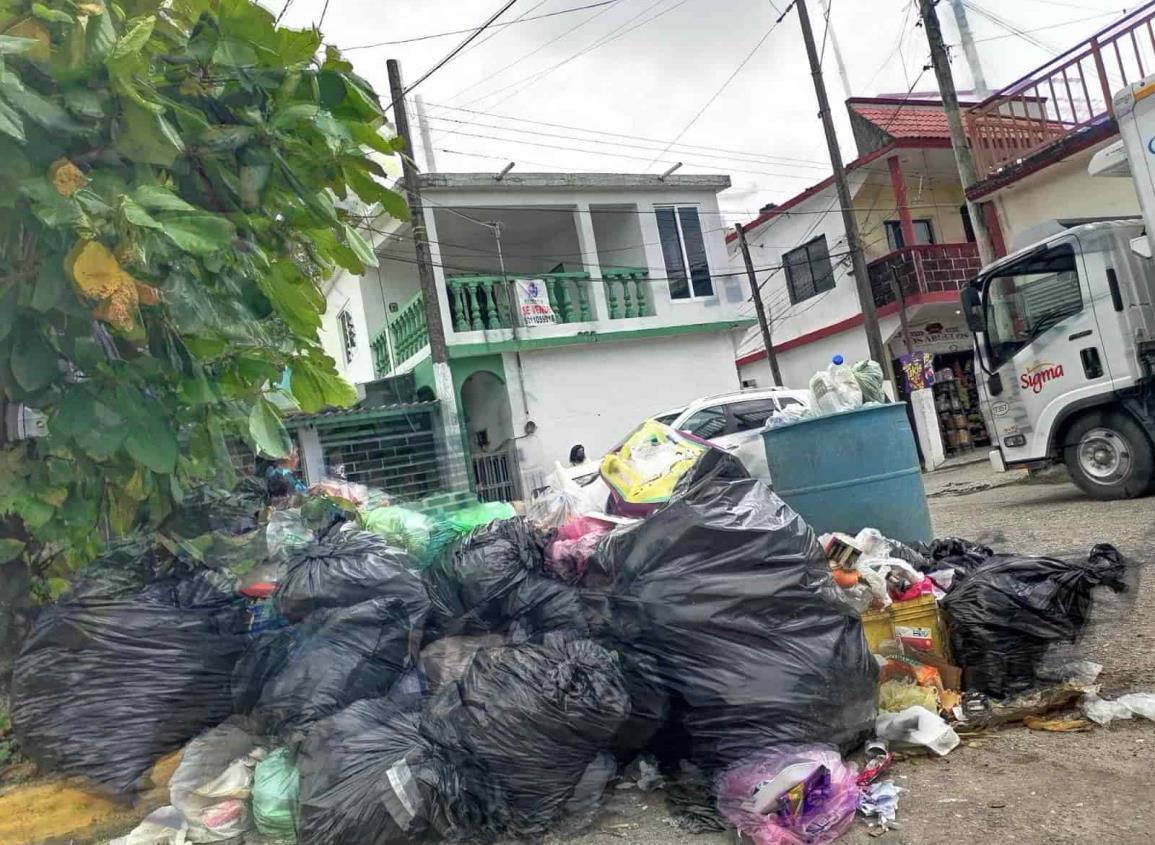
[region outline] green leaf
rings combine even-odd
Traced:
[[[33,212],[46,226],[54,228],[70,227],[82,221],[85,216],[77,200],[72,197],[65,197],[56,192],[44,178],[33,178],[21,184],[21,192],[30,199]]]
[[[4,35],[0,35],[0,55],[8,55],[24,53],[35,47],[40,43],[35,39]]]
[[[362,200],[369,204],[380,203],[384,212],[395,218],[404,220],[409,218],[409,209],[406,201],[401,195],[377,182],[368,174],[354,167],[350,166],[343,168],[346,181]]]
[[[260,275],[257,280],[262,291],[292,330],[298,334],[314,339],[321,325],[321,315],[325,306],[324,297],[313,283],[304,277],[289,262],[277,262],[269,273]]]
[[[152,36],[156,21],[155,16],[147,16],[130,22],[123,34],[116,42],[107,60],[110,63],[126,58],[136,56]]]
[[[264,397],[259,397],[253,407],[249,416],[249,432],[255,448],[268,457],[279,458],[287,456],[291,450],[291,444],[277,408]]]
[[[128,416],[124,448],[132,458],[152,471],[159,474],[170,474],[174,471],[179,449],[178,442],[169,421],[156,403],[149,401],[135,403]]]
[[[85,31],[87,55],[90,60],[96,62],[103,62],[112,50],[116,42],[116,31],[112,20],[112,16],[107,10],[104,14],[89,17]]]
[[[104,91],[73,87],[65,90],[63,94],[65,106],[73,113],[95,120],[104,120],[110,99],[108,93]]]
[[[126,221],[136,226],[160,230],[165,227],[141,206],[128,196],[122,196],[121,201],[121,210]]]
[[[7,103],[0,99],[0,132],[18,141],[24,142],[26,138],[24,131],[23,120],[19,113]]]
[[[17,503],[16,510],[28,529],[35,531],[45,525],[55,515],[56,509],[47,503],[31,497],[24,497]]]
[[[346,224],[342,224],[347,244],[361,263],[368,267],[378,267],[378,260],[376,254],[366,240],[355,230]]]
[[[224,67],[237,68],[250,68],[258,63],[258,55],[256,50],[245,42],[232,38],[222,38],[219,43],[213,55],[213,62]]]
[[[318,105],[306,103],[298,103],[280,110],[275,114],[269,124],[271,129],[275,131],[286,131],[305,123],[313,123],[322,112]]]
[[[65,109],[56,103],[26,88],[17,89],[12,87],[6,87],[3,94],[9,103],[29,118],[46,129],[56,132],[74,133],[80,131],[82,127],[74,121]]]
[[[33,392],[43,389],[58,380],[61,374],[58,355],[53,347],[37,328],[33,322],[17,324],[10,361],[12,373],[19,385],[25,390]]]
[[[301,409],[308,413],[316,413],[328,407],[349,407],[357,402],[357,390],[338,374],[332,360],[326,356],[314,354],[293,359],[290,365],[290,391]]]
[[[38,2],[33,2],[31,6],[32,15],[48,22],[59,23],[74,23],[74,18],[70,15],[61,11],[49,8]]]
[[[132,199],[143,208],[154,211],[195,211],[199,210],[165,187],[152,184],[144,184],[137,187],[132,193]]]
[[[231,245],[235,233],[232,223],[225,218],[210,213],[167,213],[161,217],[164,234],[179,247],[189,252],[199,255],[208,255],[227,248]]]
[[[39,269],[30,305],[34,310],[44,313],[49,311],[57,306],[68,287],[68,282],[63,271],[63,265],[60,261],[43,262]]]
[[[25,542],[9,538],[0,538],[0,563],[7,563],[17,558],[23,551],[25,547]]]
[[[400,151],[403,147],[403,143],[399,137],[389,137],[382,135],[380,131],[365,123],[351,122],[347,125],[353,139],[359,144],[386,155],[391,155]]]
[[[16,324],[18,315],[16,307],[18,290],[15,286],[0,287],[0,341],[4,341]]]
[[[185,149],[183,141],[165,118],[130,100],[122,103],[122,112],[116,139],[116,149],[128,159],[145,164],[152,164],[168,168]]]

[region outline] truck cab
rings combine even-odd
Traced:
[[[963,293],[964,312],[976,339],[976,368],[984,415],[995,446],[991,460],[1004,466],[1039,466],[1058,461],[1066,464],[1073,480],[1091,497],[1105,499],[1130,498],[1151,491],[1155,477],[1155,263],[1134,250],[1132,242],[1145,240],[1142,219],[1100,221],[1052,221],[1041,238],[985,268]]]

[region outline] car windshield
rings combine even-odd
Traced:
[[[683,409],[673,411],[652,417],[656,421],[665,425],[670,425],[683,413]]]

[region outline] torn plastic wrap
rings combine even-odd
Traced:
[[[136,573],[104,572],[84,581],[43,612],[16,662],[12,690],[12,723],[22,751],[45,772],[82,777],[112,793],[129,794],[144,786],[145,776],[158,758],[181,747],[205,728],[223,721],[232,711],[230,676],[246,643],[247,603],[233,592],[234,580],[216,571],[199,569],[186,576],[158,576],[142,586],[137,576],[150,568],[151,553],[125,546],[113,554],[135,556]]]
[[[428,600],[414,559],[405,551],[388,545],[384,539],[372,533],[355,530],[341,530],[320,541],[290,552],[289,564],[273,596],[278,612],[288,620],[297,621],[320,609],[348,607],[377,596],[401,600],[413,625],[420,625],[428,609]]]
[[[1104,544],[1093,547],[1086,559],[1067,561],[1054,558],[994,555],[965,574],[957,574],[954,585],[941,603],[950,616],[951,645],[955,661],[963,668],[963,687],[1000,699],[1032,687],[1037,668],[1051,644],[1076,641],[1083,632],[1091,612],[1094,588],[1104,586],[1118,593],[1127,589],[1125,562],[1114,547]]]
[[[590,782],[606,771],[604,758],[599,759],[630,714],[630,703],[616,655],[590,641],[551,637],[542,645],[529,644],[479,651],[459,684],[442,689],[426,706],[421,733],[451,755],[454,763],[475,763],[501,792],[507,832],[523,838],[545,834],[563,817],[581,783],[591,793]]]
[[[169,781],[170,802],[181,814],[185,823],[187,841],[193,843],[212,843],[233,840],[252,826],[248,805],[255,768],[265,752],[244,720],[230,720],[201,734],[184,748],[178,765]]]
[[[756,845],[826,845],[835,841],[854,821],[860,793],[856,783],[857,772],[855,767],[844,764],[837,750],[828,746],[787,744],[772,750],[758,752],[725,770],[718,778],[717,794],[718,810],[727,821]],[[762,795],[767,789],[780,794],[777,800],[769,801]],[[755,805],[759,801],[768,802],[767,812],[756,812]]]
[[[449,762],[446,756],[420,734],[421,713],[412,703],[407,705],[379,699],[361,701],[313,726],[298,755],[299,789],[297,832],[299,845],[401,845],[435,839],[491,838],[500,825],[501,806],[485,775],[466,761]]]
[[[296,732],[358,700],[383,696],[415,664],[420,634],[411,624],[404,604],[398,599],[377,598],[348,607],[315,612],[303,623],[260,635],[237,664],[232,683],[237,712],[252,715],[269,735],[290,738]]]
[[[586,625],[578,593],[571,587],[543,575],[544,554],[540,539],[524,518],[495,521],[475,530],[456,544],[422,574],[433,606],[429,617],[427,642],[447,636],[472,635],[498,632],[511,634],[515,640],[535,638],[552,631],[584,632]]]
[[[711,452],[681,483],[672,501],[643,522],[608,535],[601,551],[617,578],[607,597],[617,642],[650,658],[657,675],[651,680],[670,695],[673,715],[688,738],[689,747],[658,749],[666,758],[687,756],[708,771],[733,763],[756,751],[781,742],[829,742],[848,748],[858,743],[873,726],[877,671],[856,613],[839,599],[823,552],[809,526],[762,483],[748,477],[736,458]]]

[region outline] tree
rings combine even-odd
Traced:
[[[376,259],[355,228],[353,194],[377,213],[406,214],[404,201],[377,180],[385,174],[372,154],[393,154],[396,141],[381,134],[384,120],[378,97],[332,47],[322,52],[321,33],[277,28],[270,13],[249,0],[0,0],[0,407],[20,403],[46,414],[47,437],[0,444],[0,564],[22,561],[37,576],[61,575],[96,552],[104,538],[159,524],[194,486],[233,480],[226,441],[238,436],[271,457],[286,453],[289,441],[268,391],[287,377],[288,390],[303,411],[350,404],[356,397],[317,341],[325,301],[319,285],[339,267],[359,274]]]

